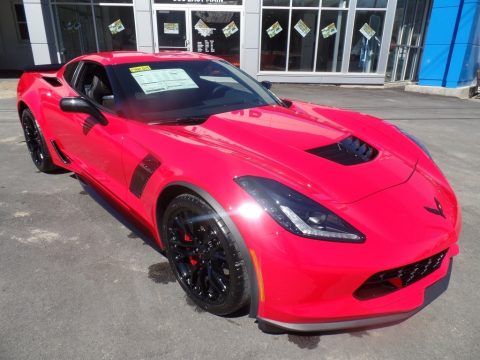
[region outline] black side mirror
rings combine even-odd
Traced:
[[[268,81],[261,81],[261,83],[260,83],[265,89],[270,90],[272,86],[272,82]]]
[[[66,97],[61,99],[60,104],[60,109],[65,112],[85,113],[90,115],[102,125],[107,125],[108,123],[107,119],[103,115],[91,102],[86,99],[82,97]]]

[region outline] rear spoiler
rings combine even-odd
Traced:
[[[37,65],[30,67],[28,67],[24,69],[24,72],[54,72],[59,70],[65,63],[60,63],[62,64],[53,64]]]

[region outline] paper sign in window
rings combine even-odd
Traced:
[[[335,23],[331,23],[321,30],[323,38],[327,38],[337,33],[337,29]]]
[[[364,37],[368,40],[370,40],[376,33],[367,22],[359,30]]]
[[[114,35],[124,30],[125,30],[125,28],[121,20],[119,19],[112,23],[113,24],[108,25],[108,27],[112,35]]]
[[[225,38],[227,38],[234,34],[239,30],[234,21],[231,21],[228,25],[223,28],[222,30],[225,36]]]
[[[147,71],[135,72],[131,74],[142,90],[145,94],[149,94],[168,91],[199,88],[196,84],[183,69],[175,69],[162,69]]]
[[[300,19],[296,24],[294,27],[297,32],[303,37],[305,37],[310,31],[310,29],[304,21]]]
[[[177,23],[164,23],[164,34],[179,34],[179,24]]]
[[[282,31],[283,30],[279,22],[277,21],[271,25],[266,31],[269,37],[272,38]]]
[[[216,29],[215,28],[211,28],[201,19],[199,19],[195,25],[194,28],[196,29],[200,36],[207,37],[211,35]]]

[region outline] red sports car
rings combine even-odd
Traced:
[[[165,52],[158,54],[130,52],[111,52],[81,56],[62,66],[49,66],[25,72],[18,85],[18,109],[28,148],[34,163],[40,171],[48,172],[61,168],[71,171],[122,212],[157,244],[166,255],[178,282],[197,305],[214,314],[226,315],[248,307],[263,331],[321,331],[370,326],[400,321],[420,310],[447,288],[453,258],[457,253],[461,220],[460,211],[454,192],[421,143],[393,125],[364,114],[291,100],[281,100],[269,90],[269,83],[259,83],[237,68],[218,58],[186,52]]]

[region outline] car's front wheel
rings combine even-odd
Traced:
[[[54,171],[60,169],[53,162],[44,137],[39,125],[30,109],[25,109],[21,115],[21,123],[23,130],[27,147],[31,156],[32,160],[39,171],[46,172]]]
[[[162,230],[162,238],[165,242],[168,260],[177,280],[188,295],[198,306],[216,315],[225,315],[233,313],[246,305],[249,300],[249,290],[245,264],[228,228],[219,216],[204,200],[193,194],[182,194],[173,199],[164,212]]]

